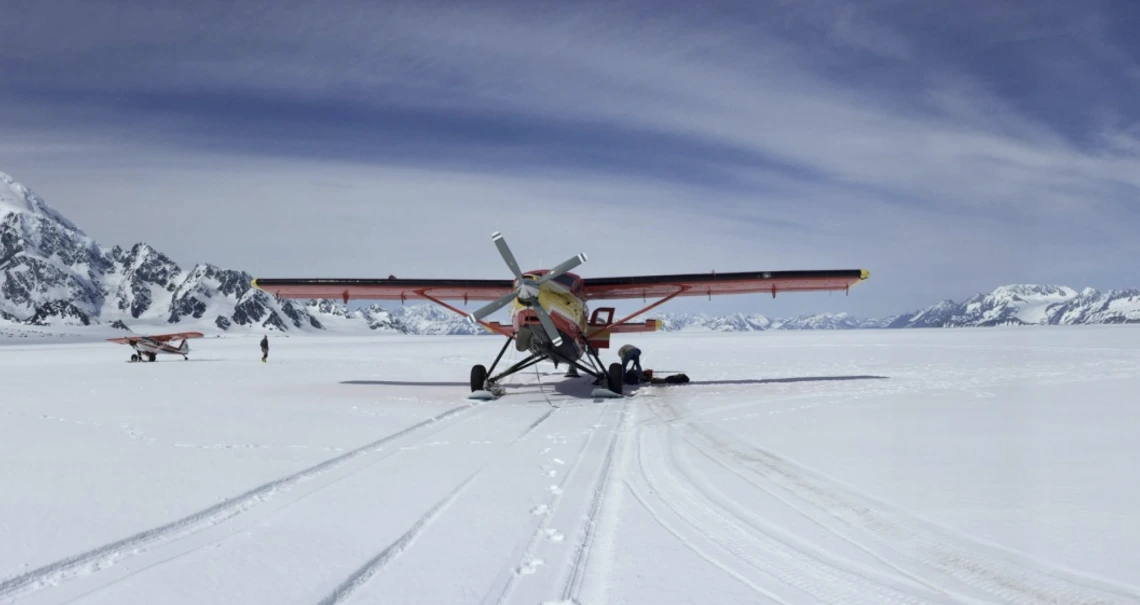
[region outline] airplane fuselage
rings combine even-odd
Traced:
[[[187,341],[183,340],[178,347],[173,346],[170,344],[156,341],[145,337],[131,342],[130,346],[138,352],[148,354],[156,354],[160,353],[181,355],[186,356],[189,351],[189,345]]]
[[[581,277],[568,272],[533,289],[527,288],[532,294],[525,298],[521,297],[512,302],[509,309],[516,338],[516,348],[521,351],[526,350],[536,353],[548,353],[552,351],[565,359],[578,360],[587,350],[587,329],[588,307],[584,298]],[[537,314],[532,310],[534,305],[541,305],[550,317],[562,338],[561,346],[553,347],[549,337],[543,329]],[[524,272],[524,278],[542,276],[547,270]]]

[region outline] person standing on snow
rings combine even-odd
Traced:
[[[262,354],[261,362],[266,363],[268,355],[269,349],[268,337],[265,335],[260,343]]]

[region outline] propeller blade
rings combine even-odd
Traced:
[[[547,312],[539,303],[532,307],[537,315],[544,329],[551,340],[554,347],[559,347],[562,343],[562,339],[553,321]]]
[[[538,279],[536,283],[541,284],[551,280],[576,267],[586,261],[586,255],[583,253],[571,258],[556,266],[547,273]]]
[[[508,245],[500,232],[496,232],[492,234],[492,239],[499,251],[502,257],[517,279],[522,280],[522,273]]]
[[[509,304],[514,300],[517,295],[517,291],[511,291],[498,299],[474,311],[467,316],[468,320],[472,323],[476,323],[481,320]]]

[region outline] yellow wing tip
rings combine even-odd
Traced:
[[[257,278],[252,278],[250,282],[252,287],[256,289],[260,289]]]
[[[870,275],[869,271],[865,269],[861,269],[860,279],[863,280],[868,279]]]

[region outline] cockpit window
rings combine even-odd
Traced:
[[[564,274],[557,277],[552,280],[564,286],[569,290],[574,291],[576,283],[576,280],[572,277]]]
[[[576,296],[581,296],[581,282],[579,278],[563,274],[551,280],[562,286],[571,293]],[[523,274],[527,277],[536,278],[540,276],[536,274],[531,274]],[[515,281],[515,285],[517,288],[517,278]]]

